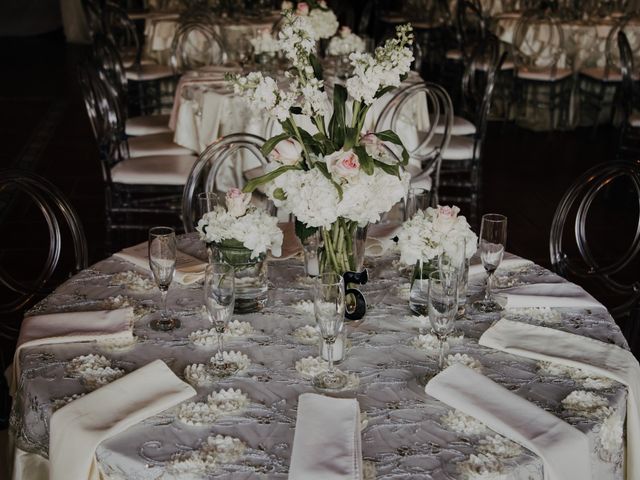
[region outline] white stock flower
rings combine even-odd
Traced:
[[[275,80],[270,77],[265,77],[259,72],[252,72],[245,76],[238,75],[229,78],[234,89],[234,93],[241,96],[247,100],[254,108],[267,111],[270,115],[276,118],[280,121],[286,120],[289,115],[289,110],[294,103],[295,98],[293,94],[280,90]]]
[[[295,165],[302,160],[302,153],[303,149],[301,144],[297,140],[289,138],[279,141],[269,155],[269,158],[274,161],[283,165]]]
[[[292,61],[294,67],[304,71],[309,64],[308,56],[315,48],[317,39],[308,17],[294,15],[289,12],[285,14],[283,26],[279,34],[280,47],[288,59]]]

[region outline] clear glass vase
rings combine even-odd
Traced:
[[[320,269],[320,273],[333,272],[343,276],[345,272],[359,272],[363,270],[366,241],[368,226],[360,227],[357,222],[341,219],[339,219],[332,224],[330,229],[322,228],[320,230],[322,245],[319,257]]]
[[[438,259],[436,258],[429,261],[425,261],[419,260],[414,267],[412,272],[409,305],[412,312],[417,315],[426,316],[428,313],[429,275],[438,269]]]
[[[268,299],[268,274],[266,258],[266,253],[252,259],[252,252],[237,241],[226,241],[220,244],[211,244],[206,247],[209,254],[209,261],[215,261],[227,263],[234,267],[235,275],[235,296],[234,313],[249,313],[258,311],[266,306]]]

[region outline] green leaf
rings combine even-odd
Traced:
[[[318,231],[318,227],[308,227],[303,223],[297,219],[295,221],[295,232],[297,237],[303,242],[308,238],[313,235]]]
[[[358,138],[358,132],[357,128],[345,127],[345,139],[343,147],[344,151],[351,149],[357,142]]]
[[[402,160],[401,164],[404,166],[407,165],[409,158],[409,154],[398,135],[394,132],[390,130],[385,130],[385,131],[374,133],[376,137],[383,141],[392,143],[401,147],[402,149]]]
[[[276,178],[288,171],[293,170],[297,170],[301,168],[297,165],[284,165],[266,174],[259,177],[253,179],[248,182],[243,189],[243,193],[248,193],[252,192],[259,186],[272,181]]]
[[[386,93],[395,89],[397,87],[392,86],[388,86],[378,90],[374,96],[376,99],[381,97]]]
[[[292,123],[291,124],[291,119],[288,118],[284,121],[280,122],[284,132],[288,133],[290,137],[295,137],[296,135],[295,129]]]
[[[338,194],[341,201],[343,197],[343,190],[341,186],[336,182],[333,179],[327,168],[326,164],[321,162],[316,162],[315,166],[334,186],[338,192]]]
[[[331,139],[338,149],[344,145],[346,132],[345,131],[346,126],[345,115],[345,104],[348,96],[346,88],[341,85],[334,85],[333,104],[334,111],[329,124],[329,134]]]
[[[280,141],[290,138],[290,135],[287,133],[282,133],[271,138],[265,142],[261,149],[261,151],[266,158],[269,154],[275,147]]]
[[[382,162],[374,159],[373,161],[376,166],[381,169],[388,174],[391,175],[398,177],[400,180],[400,170],[399,165],[393,165]]]
[[[358,157],[361,169],[368,175],[372,175],[374,172],[374,162],[372,157],[368,154],[363,146],[358,145],[353,147],[353,151],[355,152]]]
[[[274,190],[273,194],[274,198],[275,198],[282,201],[286,200],[286,195],[283,189],[282,188],[278,188]]]
[[[314,54],[310,54],[309,57],[310,62],[314,72],[314,76],[319,80],[323,80],[323,69],[321,64],[318,59]]]

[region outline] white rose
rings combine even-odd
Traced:
[[[284,165],[295,165],[301,161],[303,148],[301,144],[294,139],[285,139],[278,142],[278,143],[269,155],[271,160],[275,161]]]
[[[251,193],[246,194],[237,188],[231,188],[226,195],[226,203],[227,209],[229,214],[237,218],[243,216],[246,212],[251,200]]]
[[[360,165],[358,156],[351,150],[345,152],[340,150],[324,158],[328,169],[328,171],[335,175],[342,178],[349,179],[357,177],[360,171]]]
[[[453,227],[456,222],[458,214],[460,210],[459,207],[455,206],[451,207],[447,206],[438,206],[435,212],[434,225],[435,229],[443,232],[447,232]]]
[[[360,144],[364,146],[367,153],[372,157],[376,159],[379,159],[385,156],[386,150],[383,142],[372,132],[368,131],[365,135],[362,136],[360,140]]]

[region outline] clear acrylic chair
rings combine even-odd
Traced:
[[[638,75],[634,68],[633,51],[624,31],[619,31],[617,37],[620,55],[622,79],[620,91],[620,103],[622,114],[622,122],[618,144],[618,157],[623,158],[636,159],[640,158],[640,113],[634,108],[637,108],[637,86]]]
[[[638,264],[640,260],[640,164],[636,161],[611,161],[594,166],[577,178],[560,201],[552,221],[549,244],[551,265],[558,274],[578,281],[592,291],[601,293],[607,301],[611,315],[619,322],[630,344],[640,345],[640,326],[630,318],[637,312],[640,301],[640,280],[638,276]]]
[[[261,137],[246,133],[239,133],[226,136],[211,144],[200,156],[198,160],[193,166],[185,185],[182,198],[182,219],[185,232],[193,232],[200,216],[206,212],[201,212],[198,203],[197,195],[204,192],[215,193],[224,196],[230,188],[243,188],[250,180],[264,174],[268,161],[260,150],[266,141]],[[261,190],[257,189],[253,192],[252,203],[272,210],[269,200]]]
[[[222,40],[215,31],[212,24],[198,21],[189,21],[180,25],[174,37],[171,49],[171,55],[170,60],[171,66],[176,74],[210,65],[218,65],[224,63],[226,60],[225,48]]]

